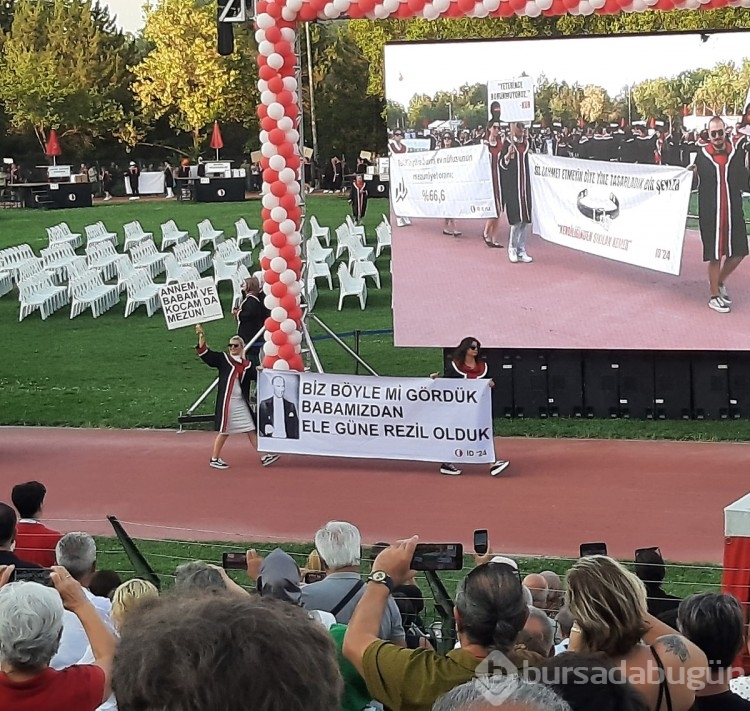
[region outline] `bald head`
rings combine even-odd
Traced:
[[[547,610],[547,601],[549,588],[546,580],[541,574],[530,574],[525,577],[523,581],[523,585],[530,590],[532,597],[534,606],[543,610]]]
[[[554,611],[559,610],[563,603],[564,593],[564,587],[559,575],[553,571],[548,570],[540,573],[547,583],[548,587],[547,605],[548,609]]]

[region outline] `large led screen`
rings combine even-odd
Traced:
[[[562,39],[397,43],[385,47],[395,343],[400,346],[449,346],[472,334],[486,347],[587,349],[721,350],[750,348],[750,262],[740,263],[748,250],[750,105],[750,32],[566,38]]]

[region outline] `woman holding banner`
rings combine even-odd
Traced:
[[[445,218],[444,225],[443,234],[456,237],[461,235],[462,233],[456,229],[455,220],[451,218]],[[438,149],[447,148],[452,148],[457,147],[457,143],[455,142],[452,134],[446,131],[442,135],[441,143]]]
[[[197,323],[195,330],[198,337],[197,355],[209,366],[218,370],[219,378],[215,411],[215,428],[218,433],[215,440],[209,466],[219,469],[226,469],[230,466],[221,459],[220,455],[227,438],[231,434],[246,433],[252,445],[257,449],[257,438],[253,418],[249,404],[249,396],[250,382],[256,380],[258,370],[243,354],[245,343],[239,336],[232,336],[229,341],[227,351],[223,353],[210,350],[207,346],[202,325]],[[267,454],[261,457],[262,466],[267,466],[278,460],[279,455]]]
[[[477,338],[465,337],[460,343],[452,355],[450,363],[442,377],[451,378],[478,379],[489,379],[490,387],[494,387],[494,381],[490,378],[488,364],[480,355],[481,345]],[[509,466],[510,461],[498,459],[490,467],[491,476],[497,476]],[[451,463],[442,463],[439,472],[444,475],[457,476],[463,472]],[[430,377],[434,379],[438,377],[439,373],[432,373]]]
[[[499,221],[499,217],[502,211],[501,177],[500,170],[500,157],[503,151],[504,143],[500,134],[500,124],[498,120],[493,120],[488,129],[488,137],[484,142],[489,152],[494,198],[498,217],[488,219],[485,224],[483,236],[486,246],[499,249],[503,245],[496,241],[494,237]]]

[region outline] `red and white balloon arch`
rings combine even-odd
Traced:
[[[336,19],[344,16],[351,19],[421,18],[432,20],[442,17],[467,17],[474,18],[524,16],[528,17],[570,15],[611,14],[649,10],[712,9],[727,7],[750,7],[750,0],[338,0],[259,0],[256,9],[256,36],[258,52],[260,104],[257,110],[261,123],[263,248],[261,260],[266,304],[272,315],[267,319],[263,363],[264,367],[280,370],[303,370],[300,296],[301,292],[301,220],[299,172],[301,165],[296,127],[299,116],[295,45],[298,22]]]

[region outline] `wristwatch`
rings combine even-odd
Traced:
[[[394,588],[394,584],[392,578],[388,574],[383,571],[373,571],[367,580],[373,582],[383,584],[392,592]]]

